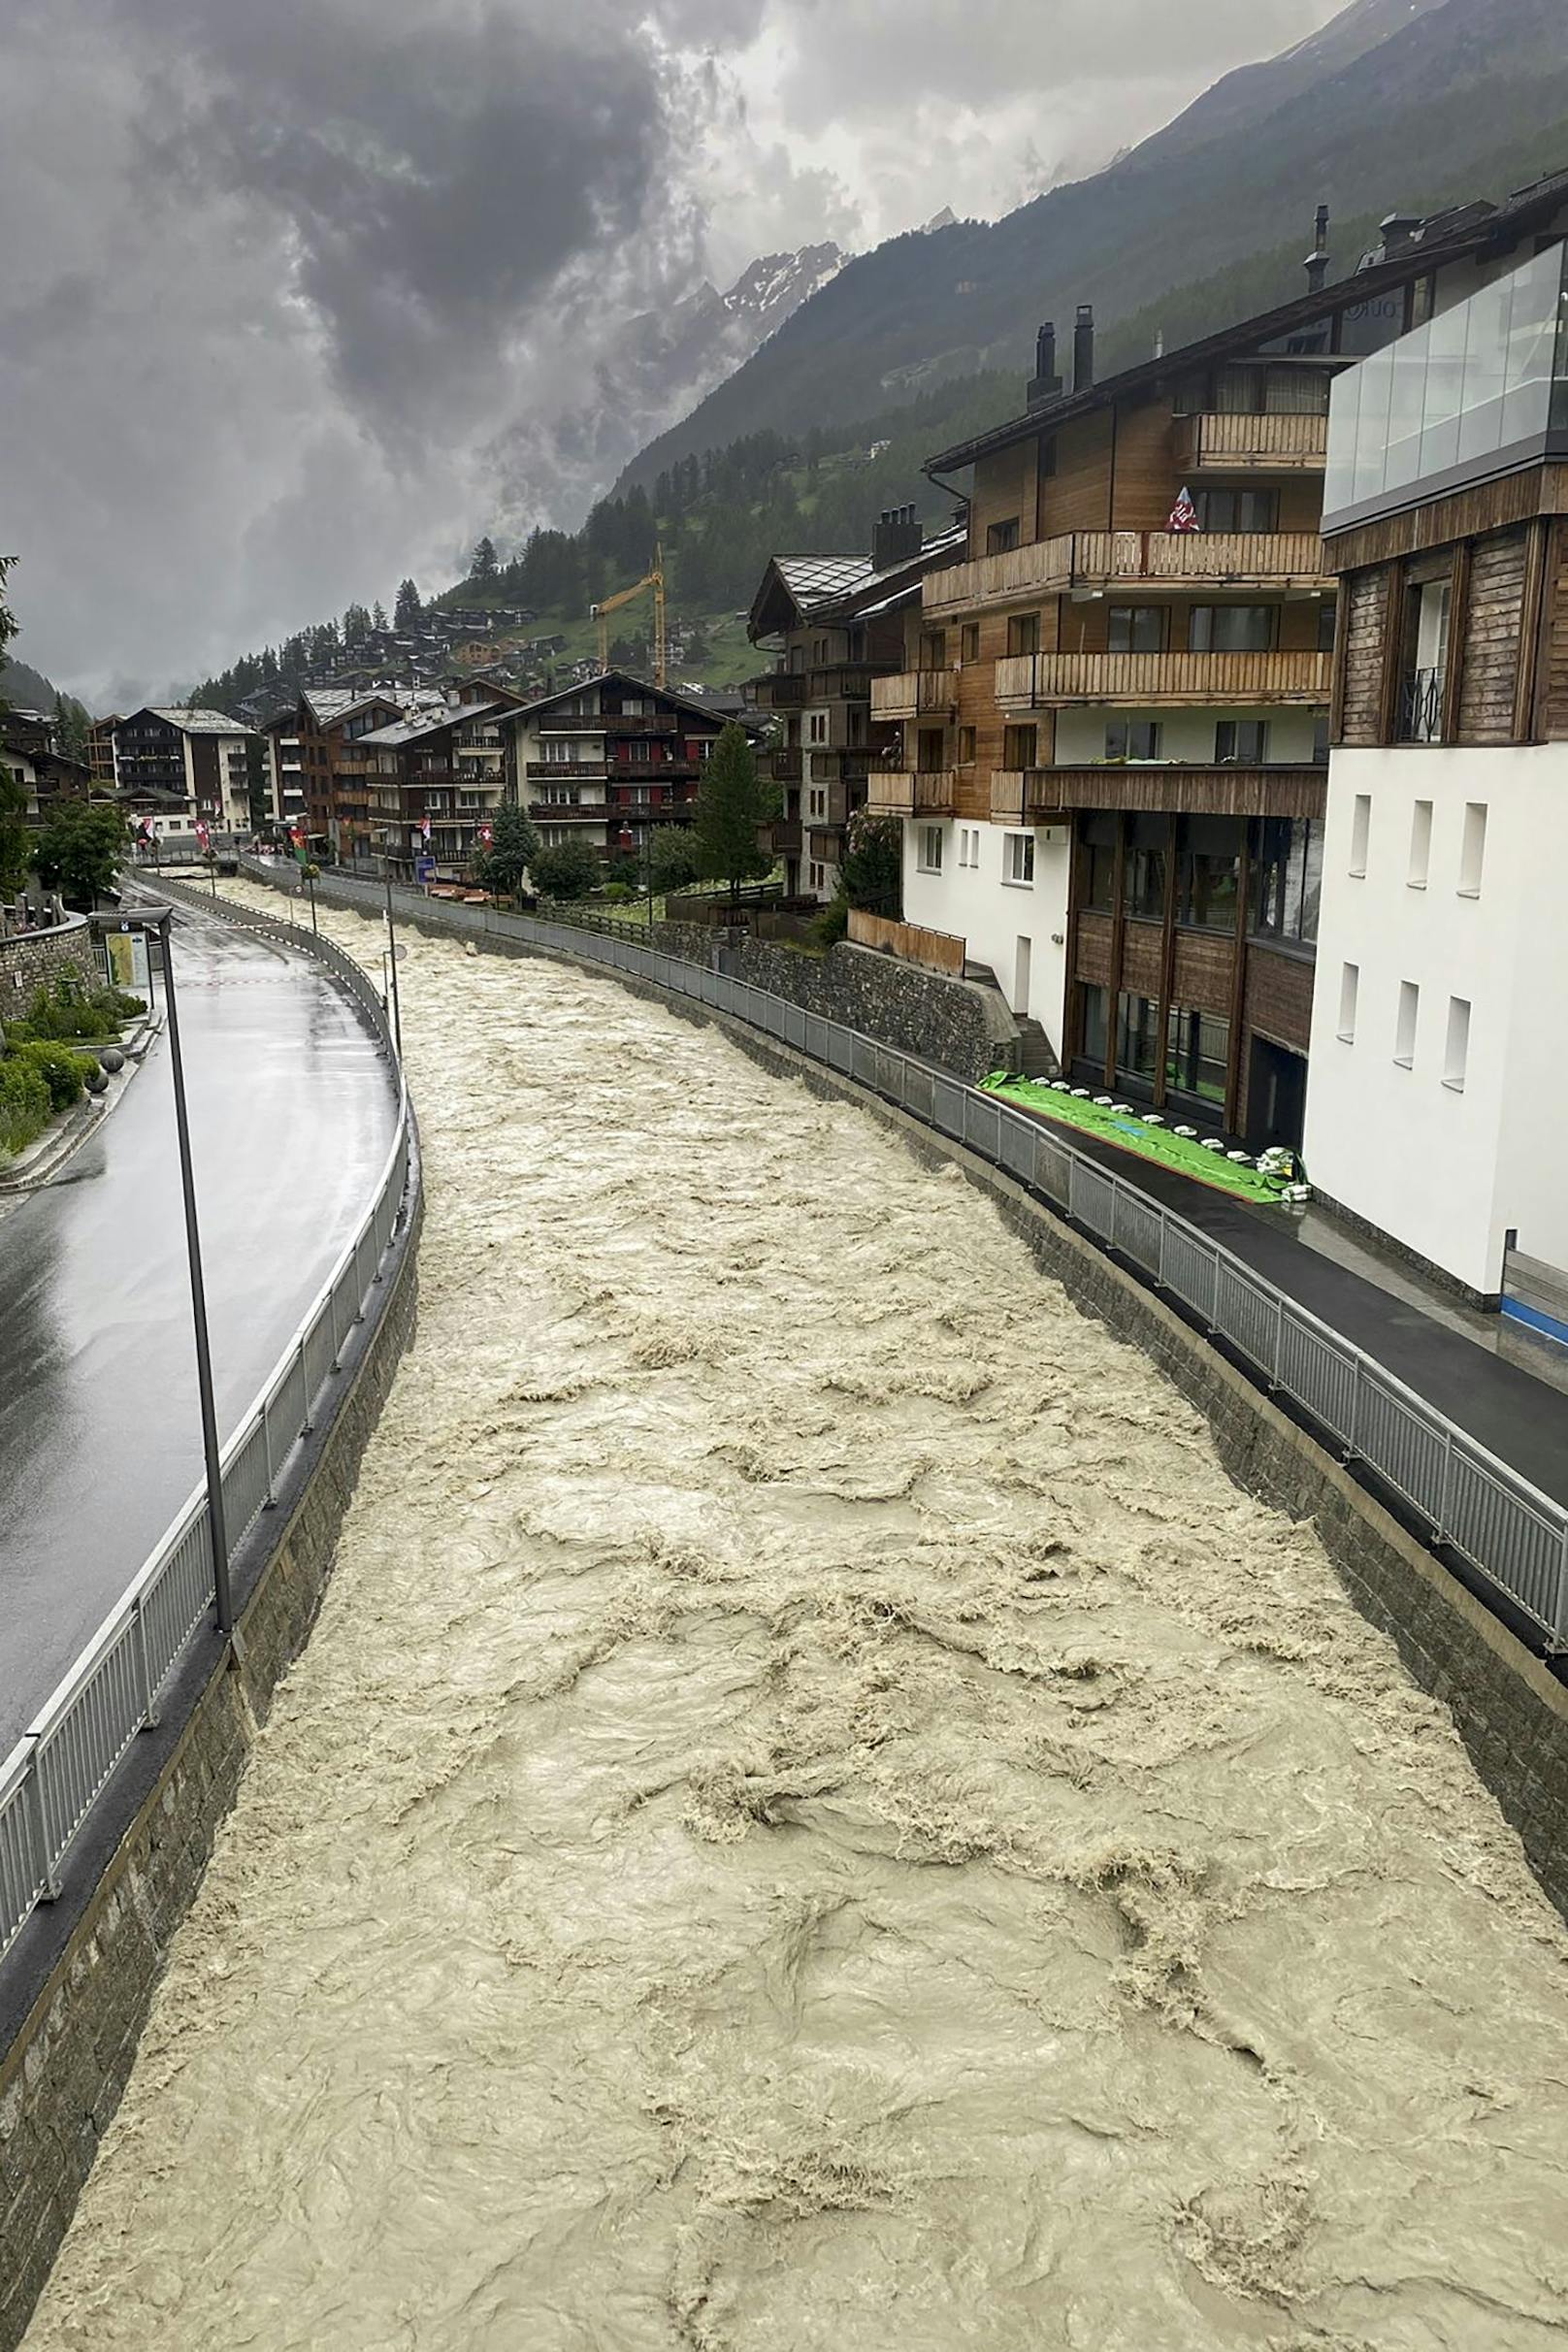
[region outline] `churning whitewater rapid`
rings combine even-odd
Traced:
[[[1443,1715],[1346,1601],[1315,1538],[1231,1486],[1196,1416],[1140,1356],[1077,1312],[958,1171],[931,1172],[873,1118],[762,1069],[726,1036],[574,969],[413,939],[403,971],[404,1023],[428,1167],[419,1328],[366,1458],[317,1631],[283,1688],[160,1991],[136,2068],[28,2340],[32,2352],[1526,2352],[1568,2329],[1568,1943]],[[326,927],[375,966],[376,928],[336,914]]]

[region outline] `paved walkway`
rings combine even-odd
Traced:
[[[1068,1139],[1078,1149],[1214,1238],[1401,1380],[1545,1493],[1568,1505],[1568,1398],[1552,1383],[1550,1362],[1540,1375],[1493,1352],[1491,1318],[1473,1315],[1434,1290],[1428,1302],[1418,1279],[1403,1268],[1379,1268],[1376,1281],[1340,1258],[1339,1252],[1372,1262],[1372,1257],[1319,1214],[1312,1224],[1286,1210],[1258,1208],[1073,1130]]]

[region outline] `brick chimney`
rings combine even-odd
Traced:
[[[883,510],[873,528],[871,554],[872,569],[879,572],[919,555],[923,544],[923,529],[915,506],[909,505],[895,509]]]
[[[1056,364],[1056,339],[1054,321],[1045,321],[1037,331],[1034,375],[1027,389],[1027,406],[1032,409],[1062,396],[1062,385]]]
[[[1094,331],[1093,306],[1081,303],[1077,308],[1073,341],[1073,389],[1075,396],[1092,388],[1094,378]]]

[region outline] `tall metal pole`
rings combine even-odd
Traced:
[[[226,1639],[234,1633],[234,1617],[209,1334],[171,942],[172,909],[158,925],[162,960],[194,1322],[199,1399],[205,1458],[217,1623]]]
[[[313,876],[307,878],[307,886],[310,908],[313,936],[317,935],[317,926],[315,893]]]
[[[402,1059],[401,1017],[392,890],[391,862],[388,856],[384,861],[385,898],[390,959],[392,1010],[395,1047],[400,1063]]]

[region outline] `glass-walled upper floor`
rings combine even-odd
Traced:
[[[1568,434],[1568,344],[1565,335],[1564,244],[1555,244],[1340,376],[1331,392],[1323,507],[1326,532],[1552,453],[1553,438]]]

